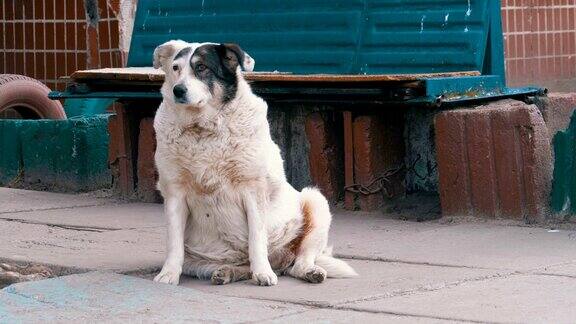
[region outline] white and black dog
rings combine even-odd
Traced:
[[[278,274],[285,274],[314,283],[322,282],[327,277],[351,277],[356,275],[355,271],[343,261],[333,258],[327,244],[331,215],[327,201],[318,190],[309,187],[298,193],[287,181],[279,148],[272,140],[267,119],[267,103],[252,92],[240,69],[251,71],[255,61],[236,44],[189,43],[182,41],[171,41],[157,47],[154,52],[154,66],[165,71],[165,80],[161,90],[163,101],[158,110],[154,122],[157,139],[155,160],[159,175],[158,188],[164,198],[165,210],[168,221],[168,252],[163,268],[154,280],[158,282],[178,284],[181,273],[211,280],[215,285],[252,278],[259,285],[276,285]]]

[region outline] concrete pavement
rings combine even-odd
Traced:
[[[394,220],[382,214],[336,211],[330,237],[336,254],[347,259],[360,274],[359,279],[329,280],[320,285],[312,285],[283,276],[276,287],[257,287],[246,281],[218,287],[192,278],[183,278],[179,287],[156,285],[150,281],[163,259],[165,226],[160,205],[120,202],[91,195],[68,195],[5,189],[0,188],[0,257],[2,261],[48,264],[59,275],[80,273],[75,275],[13,285],[0,292],[0,322],[49,320],[68,321],[87,320],[120,321],[124,320],[166,322],[193,321],[244,322],[390,322],[538,322],[571,323],[576,316],[576,232],[569,230],[553,230],[509,222],[448,222],[444,220],[419,223]]]

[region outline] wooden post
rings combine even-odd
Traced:
[[[115,109],[119,130],[117,133],[119,138],[110,138],[110,145],[116,145],[118,152],[118,165],[119,173],[118,186],[121,196],[126,197],[130,197],[134,191],[134,174],[132,156],[132,151],[131,124],[124,104],[116,104]]]
[[[344,141],[344,147],[345,181],[345,186],[348,187],[354,183],[354,158],[353,135],[353,130],[352,111],[343,111]],[[351,210],[354,208],[354,202],[355,194],[351,192],[346,190],[344,200],[346,209]]]

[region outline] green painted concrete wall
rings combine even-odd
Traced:
[[[74,99],[70,98],[65,100],[64,105],[64,109],[68,118],[74,117],[89,116],[106,113],[106,109],[117,100],[109,98],[78,99]]]
[[[66,120],[0,120],[0,186],[7,186],[56,191],[85,191],[111,187],[111,175],[108,166],[108,115],[92,115],[94,116],[77,117]]]
[[[576,123],[576,111],[572,116],[569,126],[566,130],[557,132],[553,139],[553,146],[555,157],[555,161],[553,175],[551,201],[551,205],[553,212],[567,214],[576,214]]]

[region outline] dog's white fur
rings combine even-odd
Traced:
[[[159,175],[158,187],[165,201],[165,211],[168,221],[168,251],[164,266],[154,280],[160,282],[178,284],[181,273],[202,277],[211,277],[214,283],[226,283],[240,278],[229,278],[219,282],[214,278],[249,268],[248,274],[259,285],[273,285],[277,283],[277,270],[308,281],[319,282],[326,277],[349,277],[357,275],[345,262],[333,258],[327,244],[331,215],[327,201],[318,190],[309,187],[298,193],[286,180],[279,148],[272,140],[267,119],[267,103],[252,93],[249,85],[243,78],[239,67],[236,73],[238,84],[236,96],[224,105],[187,72],[189,56],[182,62],[173,62],[173,58],[180,49],[191,46],[193,50],[203,44],[172,41],[157,47],[154,56],[154,66],[163,68],[166,73],[165,81],[162,87],[163,101],[158,110],[154,122],[157,140],[155,160]],[[190,105],[175,104],[171,88],[178,82],[186,82],[198,95],[190,100]],[[298,252],[292,255],[289,248],[300,236],[301,244]],[[172,71],[172,64],[182,64],[179,71]],[[306,224],[306,211],[310,218]]]

